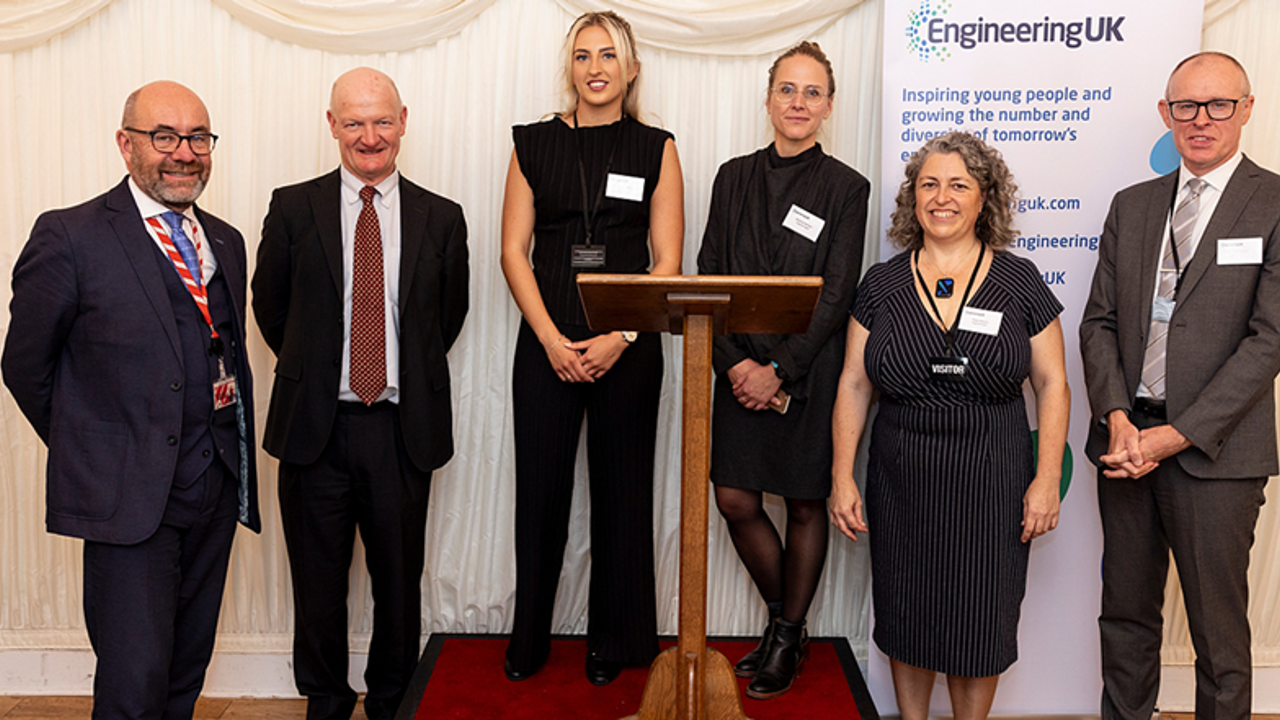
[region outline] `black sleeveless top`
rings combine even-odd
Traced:
[[[576,286],[577,272],[646,273],[651,265],[648,238],[651,198],[660,176],[665,142],[674,135],[624,116],[623,120],[604,126],[582,127],[576,130],[557,117],[542,122],[513,127],[515,151],[522,172],[533,192],[536,217],[532,255],[533,268],[546,309],[557,324],[587,325]],[[606,247],[606,266],[596,269],[571,268],[571,247],[585,242],[584,203],[578,160],[581,151],[589,200],[585,205],[589,209],[600,199],[593,220],[592,244]],[[639,201],[608,196],[599,191],[606,181],[606,165],[609,174],[644,180]]]

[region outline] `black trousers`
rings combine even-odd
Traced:
[[[1213,480],[1189,476],[1174,457],[1166,459],[1153,471],[1140,479],[1109,479],[1099,473],[1098,495],[1104,534],[1103,598],[1099,620],[1104,688],[1101,709],[1102,720],[1124,719],[1150,719],[1159,690],[1162,610],[1171,549],[1178,569],[1196,658],[1196,716],[1198,720],[1248,719],[1251,711],[1251,634],[1247,616],[1249,556],[1259,511],[1264,501],[1265,478]],[[1164,418],[1152,418],[1135,411],[1132,420],[1140,429],[1164,423]]]
[[[591,572],[587,648],[609,661],[633,664],[649,663],[657,653],[653,534],[653,476],[657,418],[664,363],[658,334],[642,333],[603,377],[592,383],[565,383],[555,375],[533,330],[523,321],[518,336],[513,376],[516,464],[516,512],[515,527],[517,575],[515,618],[507,658],[518,670],[539,666],[549,653],[552,618],[568,533],[577,446],[585,413],[590,497]],[[575,341],[595,334],[583,327],[561,326],[561,331]]]
[[[295,608],[294,671],[298,691],[308,698],[308,719],[348,719],[358,698],[348,682],[348,580],[357,528],[364,546],[374,602],[373,629],[365,678],[368,687],[364,708],[370,720],[392,719],[418,661],[421,645],[421,586],[425,549],[425,528],[431,473],[418,470],[407,456],[396,405],[383,402],[368,408],[358,403],[340,403],[332,434],[319,460],[305,467],[281,462],[279,474],[279,498],[292,578]]]
[[[97,658],[92,716],[96,719],[191,719],[213,649],[231,547],[235,533],[238,513],[238,480],[217,460],[193,484],[185,488],[172,487],[161,525],[152,536],[138,544],[125,546],[86,541],[84,547],[84,608],[87,630]]]

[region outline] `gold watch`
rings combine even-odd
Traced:
[[[635,331],[621,331],[621,335],[625,342],[629,345],[635,342],[638,337],[638,333]]]

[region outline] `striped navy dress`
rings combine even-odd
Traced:
[[[888,656],[910,665],[959,676],[990,676],[1005,671],[1017,658],[1017,626],[1024,593],[1029,546],[1020,541],[1023,495],[1034,476],[1035,464],[1022,387],[1031,367],[1030,338],[1045,328],[1063,309],[1030,260],[995,251],[988,275],[969,300],[970,307],[1003,313],[996,336],[960,331],[955,340],[958,352],[970,358],[966,379],[954,383],[930,380],[928,358],[945,354],[945,337],[916,292],[908,252],[870,268],[858,292],[852,316],[870,331],[864,358],[867,375],[881,394],[872,432],[866,493],[876,624],[873,639]]]

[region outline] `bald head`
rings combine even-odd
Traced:
[[[1202,72],[1210,72],[1225,73],[1236,77],[1239,84],[1239,90],[1235,97],[1244,97],[1251,94],[1251,85],[1246,70],[1232,55],[1215,51],[1205,51],[1188,56],[1178,64],[1171,73],[1166,88],[1166,98],[1173,99],[1170,93],[1173,88],[1175,78],[1184,71],[1189,74],[1198,74]]]
[[[367,185],[376,185],[393,173],[407,118],[407,109],[403,104],[394,82],[385,74],[371,68],[362,67],[349,71],[338,78],[333,85],[327,118],[334,138],[338,140],[343,166]]]
[[[349,71],[338,77],[332,86],[329,110],[332,114],[341,104],[372,97],[376,97],[387,101],[398,109],[403,103],[394,81],[386,74],[373,68],[361,67]]]
[[[181,106],[194,112],[202,117],[206,130],[209,122],[208,112],[199,96],[188,88],[178,83],[170,81],[156,81],[143,86],[132,92],[126,99],[122,119],[122,127],[137,127],[139,123],[138,115],[140,106],[144,113],[152,111],[157,107],[176,107]]]

